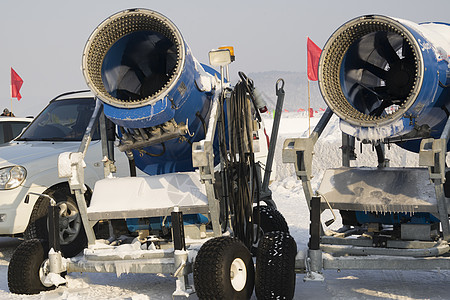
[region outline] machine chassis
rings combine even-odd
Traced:
[[[419,164],[422,168],[420,173],[428,173],[426,177],[421,179],[421,184],[431,184],[433,195],[423,207],[411,205],[409,212],[418,212],[425,211],[430,212],[440,220],[441,230],[434,239],[423,240],[423,234],[415,236],[409,231],[408,239],[370,234],[368,228],[360,229],[351,228],[347,231],[338,232],[325,232],[320,219],[321,213],[328,209],[343,208],[355,211],[363,209],[370,211],[369,207],[364,205],[356,200],[350,201],[340,200],[336,201],[329,199],[319,192],[315,193],[311,187],[313,150],[316,142],[332,115],[332,111],[328,108],[309,138],[298,138],[285,140],[283,148],[283,163],[294,163],[297,178],[301,180],[311,219],[310,236],[308,248],[297,253],[294,270],[298,273],[307,273],[303,280],[324,281],[322,270],[329,269],[339,270],[346,269],[379,270],[409,270],[432,269],[450,269],[449,244],[449,223],[447,201],[444,193],[446,145],[449,139],[450,127],[450,120],[448,120],[440,139],[426,139],[422,140],[419,156]],[[354,138],[342,132],[342,155],[343,167],[331,171],[342,171],[357,172],[358,168],[350,167],[350,162],[355,156],[352,150],[354,146]],[[369,171],[376,177],[378,173],[393,169],[382,165]],[[394,205],[399,203],[394,201],[392,203],[384,203],[384,210],[390,212],[398,211]],[[417,171],[417,168],[403,168],[402,172],[406,174]],[[334,186],[334,192],[348,186]],[[421,198],[417,195],[411,195],[410,199]],[[358,179],[364,180],[363,176]],[[431,227],[426,227],[431,231]]]

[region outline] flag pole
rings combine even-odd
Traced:
[[[307,82],[308,80],[308,136],[310,136],[310,120],[311,116],[310,107],[310,81],[308,78]]]
[[[12,99],[13,101],[12,92],[12,84],[10,84],[10,106],[11,110],[10,110],[12,113]]]

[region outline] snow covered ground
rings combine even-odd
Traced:
[[[450,299],[450,271],[431,270],[427,271],[358,271],[344,270],[340,272],[324,270],[325,282],[303,282],[303,274],[297,274],[295,299]],[[10,238],[0,238],[0,299],[131,299],[135,300],[152,299],[172,299],[172,293],[175,287],[175,279],[167,275],[141,274],[126,274],[117,278],[115,274],[72,273],[67,275],[68,284],[52,291],[30,296],[16,295],[9,292],[7,281],[8,262],[14,249],[21,240]],[[285,138],[307,136],[308,132],[308,119],[293,113],[287,113],[282,118],[275,158],[275,165],[277,169],[276,179],[271,185],[274,199],[279,209],[286,219],[299,248],[305,248],[309,237],[309,215],[300,182],[295,179],[293,166],[281,163],[281,148]],[[317,188],[324,169],[339,166],[341,161],[340,142],[341,138],[337,118],[333,117],[316,146],[313,167],[313,188]],[[391,166],[417,166],[418,155],[404,151],[393,145],[387,155],[391,160]],[[361,154],[357,143],[358,160],[352,165],[359,166],[376,166],[376,156],[370,146],[363,145]],[[271,129],[271,118],[265,117],[266,126]],[[311,127],[316,124],[320,116],[311,119]],[[341,226],[338,219],[332,226],[335,230]],[[323,220],[328,220],[332,214],[323,216]],[[198,299],[195,294],[188,299]]]

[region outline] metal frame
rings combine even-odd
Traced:
[[[331,208],[328,202],[320,196],[315,196],[310,183],[313,151],[315,143],[331,117],[332,111],[328,108],[309,138],[286,139],[282,151],[284,163],[293,163],[298,179],[302,180],[305,197],[310,211],[311,224],[310,231],[311,237],[307,251],[300,251],[297,255],[295,265],[296,272],[305,273],[304,281],[320,281],[324,280],[321,270],[325,269],[408,270],[435,269],[450,269],[450,257],[442,255],[449,253],[450,227],[449,223],[447,201],[445,197],[443,186],[445,179],[445,157],[450,134],[450,118],[448,119],[445,127],[439,139],[424,139],[421,144],[419,156],[419,165],[427,167],[429,176],[434,185],[437,206],[435,210],[441,222],[443,236],[438,242],[392,240],[378,241],[367,239],[344,238],[345,234],[338,237],[326,236],[323,232],[320,216],[325,209]],[[343,133],[342,142],[342,161],[344,167],[350,167],[350,161],[356,158],[354,151],[354,138]],[[388,165],[388,160],[378,167],[383,168]]]
[[[188,250],[174,248],[173,253],[162,250],[132,251],[123,257],[114,253],[113,246],[106,246],[104,250],[93,247],[95,243],[95,236],[93,227],[99,219],[105,219],[105,215],[88,215],[86,202],[84,196],[86,189],[84,182],[84,163],[83,159],[93,135],[94,129],[100,119],[104,172],[105,178],[115,171],[112,144],[107,140],[106,127],[102,102],[96,98],[96,106],[77,153],[62,153],[58,160],[60,171],[60,176],[67,178],[72,192],[75,196],[83,223],[89,225],[84,227],[88,240],[88,248],[84,250],[84,256],[67,259],[63,258],[58,250],[54,253],[50,251],[48,268],[49,274],[60,278],[59,282],[62,284],[66,281],[58,275],[64,271],[71,272],[103,272],[120,274],[125,273],[168,273],[177,278],[175,291],[172,296],[182,296],[186,297],[194,291],[189,284],[187,275],[192,272],[192,260],[188,257],[195,257],[198,247]],[[220,207],[214,191],[214,169],[213,146],[217,122],[219,117],[219,101],[224,98],[227,84],[222,81],[219,89],[215,91],[205,139],[194,143],[192,147],[193,165],[199,168],[200,180],[204,183],[209,206],[203,207],[183,207],[183,211],[187,213],[197,212],[202,213],[209,213],[213,231],[212,235],[207,233],[207,237],[223,235],[220,223]],[[146,216],[165,215],[168,210],[149,210],[138,211],[139,217]],[[115,218],[132,218],[138,216],[124,212],[110,217]],[[58,231],[57,224],[53,224],[53,230]],[[175,206],[174,211],[179,209]],[[223,78],[223,67],[221,69]]]

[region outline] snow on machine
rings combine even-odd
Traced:
[[[71,220],[60,219],[56,201],[46,194],[51,204],[48,216],[49,240],[26,240],[15,250],[9,266],[8,282],[11,293],[31,294],[50,289],[65,283],[64,275],[68,272],[161,273],[172,274],[176,279],[175,296],[188,296],[195,291],[188,281],[188,274],[193,274],[195,290],[200,299],[247,299],[252,295],[254,283],[254,266],[252,258],[263,232],[278,230],[288,232],[287,224],[272,200],[268,186],[282,102],[284,97],[283,80],[276,81],[276,91],[278,96],[277,115],[269,147],[259,113],[266,107],[251,81],[245,74],[239,72],[240,80],[235,86],[230,85],[228,65],[235,59],[232,47],[225,47],[210,51],[210,65],[220,68],[220,72],[200,63],[195,59],[177,27],[163,15],[147,9],[130,9],[115,14],[104,21],[96,28],[88,40],[83,53],[82,68],[87,84],[97,98],[96,106],[78,152],[60,154],[58,161],[59,176],[67,178],[72,192],[75,196],[88,243],[80,256],[63,257],[59,247],[60,223]],[[96,122],[100,122],[105,179],[97,181],[90,203],[86,204],[83,168],[83,160]],[[119,136],[119,149],[128,155],[131,177],[115,178],[112,174],[115,168],[111,149],[115,134]],[[264,179],[258,159],[258,152],[265,153],[259,160],[266,157]],[[149,175],[136,177],[136,167]],[[118,129],[116,133],[108,125],[111,120]],[[106,239],[97,239],[97,235],[106,235]]]
[[[287,291],[269,289],[265,283],[300,272],[306,272],[305,280],[323,280],[322,269],[416,270],[421,269],[450,269],[449,248],[450,232],[448,202],[448,170],[445,162],[450,132],[450,71],[449,66],[450,42],[450,23],[414,23],[409,21],[377,15],[367,15],[350,20],[335,31],[325,44],[319,62],[319,87],[328,108],[309,137],[284,140],[282,162],[294,164],[297,178],[301,180],[311,219],[309,249],[297,253],[294,264],[284,264],[285,268],[270,262],[276,249],[283,245],[288,248],[289,243],[282,240],[283,234],[270,233],[261,241],[257,259],[256,282],[256,294],[262,297],[272,294],[282,296],[293,292],[294,285]],[[317,191],[313,190],[311,183],[314,146],[334,112],[339,117],[342,134],[342,167],[326,170]],[[394,144],[419,154],[419,167],[389,167],[389,161],[385,156],[385,145]],[[377,155],[377,167],[352,167],[351,162],[356,159],[355,140],[373,146]],[[320,215],[326,210],[340,210],[344,226],[336,231],[324,230]],[[329,226],[333,219],[324,223]]]

